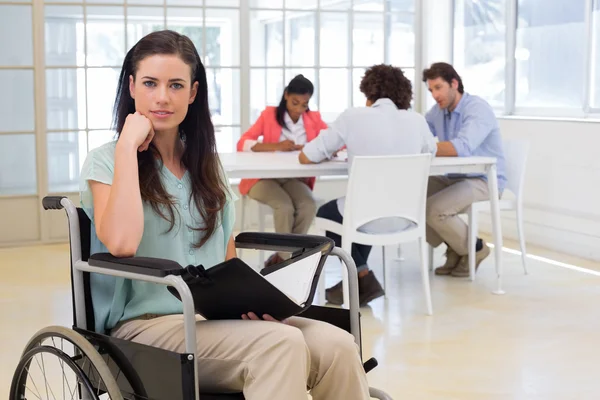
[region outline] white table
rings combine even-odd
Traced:
[[[303,165],[298,162],[298,152],[255,153],[251,152],[221,153],[220,158],[228,178],[255,178],[259,179],[301,177],[314,177],[338,175],[348,175],[348,164],[344,161],[329,161],[318,164]],[[503,242],[501,228],[496,163],[496,159],[492,157],[436,157],[432,162],[430,175],[443,175],[451,173],[472,173],[487,174],[489,191],[495,252],[495,264],[497,275],[497,289],[492,293],[503,294],[501,277],[502,273],[502,250]]]

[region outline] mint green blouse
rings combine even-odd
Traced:
[[[175,227],[168,233],[170,223],[154,212],[149,204],[144,204],[144,233],[135,256],[163,258],[175,261],[184,267],[188,265],[201,265],[208,268],[224,261],[228,242],[231,236],[235,219],[235,211],[234,202],[237,198],[230,189],[225,207],[222,213],[218,227],[206,243],[201,248],[194,248],[193,244],[198,241],[200,233],[191,229],[205,224],[190,197],[191,191],[191,183],[188,171],[180,180],[161,164],[160,171],[163,184],[166,190],[176,200]],[[183,309],[180,301],[169,293],[166,286],[93,273],[90,277],[91,290],[95,319],[95,331],[102,332],[111,329],[120,321],[136,317],[147,313],[160,314],[182,313]],[[81,171],[80,180],[80,199],[82,207],[92,222],[91,231],[91,254],[108,251],[96,234],[92,194],[88,184],[90,180],[112,185],[114,173],[114,157],[116,142],[111,142],[89,152]]]

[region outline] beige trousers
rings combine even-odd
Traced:
[[[196,330],[197,334],[198,375],[202,391],[213,392],[243,392],[246,399],[251,400],[281,399],[286,400],[307,400],[307,388],[315,400],[358,400],[369,399],[369,389],[357,346],[352,335],[328,323],[297,317],[290,318],[286,323],[241,320],[207,321],[197,316]],[[120,324],[110,333],[115,337],[157,347],[176,352],[185,352],[183,315],[168,315],[148,320],[131,320]]]
[[[313,197],[311,189],[300,179],[292,178],[284,179],[263,179],[256,183],[250,190],[248,196],[257,201],[268,205],[273,209],[275,232],[280,233],[287,233],[306,234],[316,215],[316,203]]]
[[[426,221],[427,225],[426,234],[428,243],[434,247],[439,246],[443,241],[461,256],[468,254],[468,226],[458,215],[470,206],[473,202],[489,200],[488,183],[482,178],[450,178],[442,176],[429,177],[427,199]]]

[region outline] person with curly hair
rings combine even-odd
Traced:
[[[346,146],[349,164],[357,156],[404,155],[436,152],[436,143],[424,117],[409,109],[412,96],[412,84],[400,68],[382,64],[373,66],[367,69],[360,83],[360,89],[366,98],[366,107],[357,107],[346,110],[325,130],[314,140],[305,146],[299,156],[299,162],[305,164],[318,163],[331,158],[339,148]],[[369,267],[367,261],[372,246],[353,244],[351,254],[357,266],[359,279],[359,302],[362,307],[375,299],[384,295],[384,290]],[[345,198],[339,198],[321,206],[316,215],[342,224]],[[387,218],[368,223],[363,227],[366,232],[379,232],[400,230],[406,227],[407,221],[396,218]],[[326,290],[326,300],[330,303],[339,305],[343,303],[342,281]],[[341,246],[341,236],[331,232],[325,234],[334,240],[337,246]],[[376,198],[373,205],[376,207]]]

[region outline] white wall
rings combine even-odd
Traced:
[[[600,146],[600,122],[544,120],[505,118],[500,120],[501,131],[504,138],[526,139],[530,141],[531,147],[527,168],[524,199],[525,210],[524,214],[526,239],[530,243],[580,257],[600,261],[600,158],[597,150]],[[516,238],[516,230],[513,213],[508,213],[502,217],[503,225],[503,233],[505,237]],[[481,229],[489,232],[489,217],[481,222]]]

